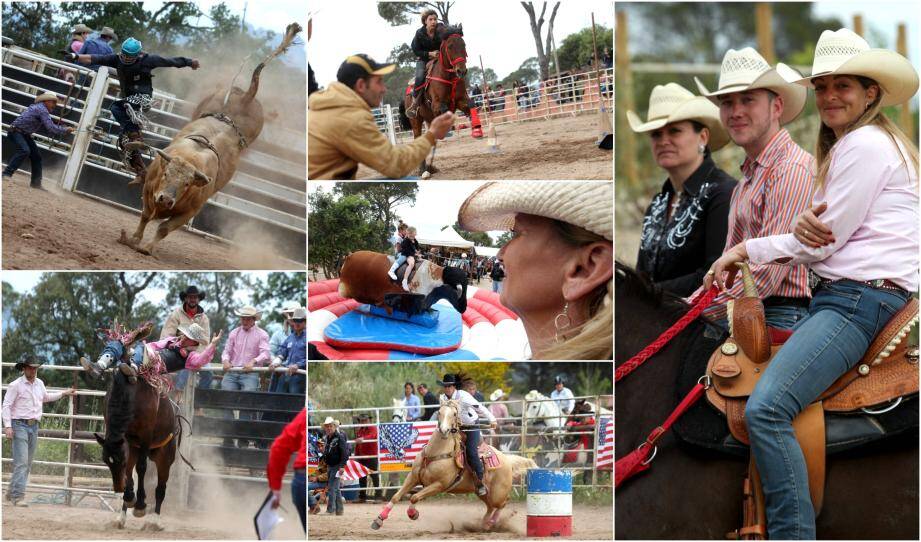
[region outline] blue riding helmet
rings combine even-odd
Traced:
[[[142,49],[142,43],[137,39],[130,37],[121,44],[120,54],[123,58],[123,61],[126,58],[132,59],[137,57],[140,53]]]

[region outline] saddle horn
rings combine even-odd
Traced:
[[[743,291],[745,296],[750,297],[758,297],[758,294],[751,271],[750,267],[747,262],[737,262],[737,266],[741,272],[741,276],[743,284]]]

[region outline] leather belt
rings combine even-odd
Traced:
[[[822,277],[810,270],[809,273],[809,285],[813,291],[820,286],[841,282],[850,282],[868,286],[872,288],[892,291],[907,294],[907,290],[888,279],[877,279],[865,281],[850,279],[827,279]]]
[[[794,306],[808,308],[810,302],[810,298],[800,297],[771,296],[763,299],[763,306]]]
[[[31,426],[36,425],[39,423],[39,419],[14,419],[11,421],[17,421],[26,423],[26,424]]]

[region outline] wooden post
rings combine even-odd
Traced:
[[[853,14],[853,29],[856,34],[863,36],[864,34],[863,20],[861,14]]]
[[[624,148],[622,153],[620,153],[621,163],[617,164],[616,171],[624,173],[628,187],[638,187],[636,164],[636,148],[635,137],[626,120],[625,111],[630,110],[635,110],[634,91],[628,47],[628,25],[626,12],[616,11],[616,18],[615,77],[620,102],[615,109],[616,114],[617,130]]]
[[[772,7],[770,3],[764,2],[759,2],[756,6],[756,11],[755,13],[758,51],[768,63],[773,65],[776,61],[776,57],[774,49],[774,44],[772,26]]]
[[[910,110],[910,100],[899,106],[899,123],[902,129],[910,140],[914,138],[915,123]],[[906,25],[899,22],[897,34],[897,52],[906,57],[908,56],[907,45],[907,36]]]

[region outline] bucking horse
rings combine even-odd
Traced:
[[[302,28],[296,22],[287,27],[282,43],[254,69],[249,88],[245,91],[233,85],[229,90],[217,90],[199,103],[192,114],[192,120],[181,129],[165,149],[154,149],[158,156],[151,164],[145,176],[142,196],[143,206],[139,224],[131,238],[122,229],[119,242],[145,254],[151,255],[156,244],[176,229],[188,223],[203,207],[209,198],[225,187],[234,175],[242,152],[258,138],[264,125],[264,114],[262,106],[256,98],[261,72],[269,61],[285,52]],[[164,219],[157,228],[155,237],[144,245],[142,241],[147,224],[153,219]]]
[[[467,55],[462,25],[439,27],[439,36],[442,41],[437,57],[427,63],[426,78],[423,88],[424,95],[415,118],[408,119],[415,139],[421,136],[423,123],[429,126],[435,117],[444,113],[460,110],[470,117],[470,109],[465,78],[467,71],[466,61]],[[424,159],[418,171],[419,176],[425,172],[434,173],[438,170]],[[408,94],[404,98],[404,109],[409,108],[414,98]],[[432,159],[434,158],[435,146],[433,146]]]

